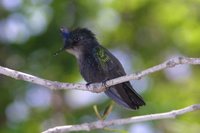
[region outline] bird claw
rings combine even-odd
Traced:
[[[86,82],[86,86],[90,86],[88,85],[92,84],[92,82],[88,82],[87,84]]]
[[[89,88],[89,85],[93,83],[94,82],[88,82],[87,84],[86,82],[86,87]]]
[[[108,78],[102,81],[102,85],[105,87],[103,88],[107,88],[108,85],[106,83],[109,79]]]
[[[91,84],[95,82],[89,82],[87,83],[86,84],[87,87]]]
[[[106,79],[101,82],[104,88],[107,88],[108,85],[106,83],[109,79],[108,78]],[[90,84],[95,83],[93,82],[89,82],[87,83],[86,84],[87,89],[88,88]]]

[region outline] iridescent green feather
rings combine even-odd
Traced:
[[[103,48],[99,47],[98,47],[96,48],[95,49],[95,54],[98,59],[99,63],[100,61],[101,66],[105,66],[108,61],[110,61],[110,57],[106,54],[106,52]]]

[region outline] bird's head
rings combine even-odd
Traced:
[[[74,30],[70,31],[64,28],[61,28],[60,30],[64,40],[64,45],[62,49],[61,49],[56,53],[58,53],[65,50],[73,55],[74,55],[78,58],[83,52],[87,52],[89,51],[98,44],[94,35],[91,31],[85,28],[78,28]]]

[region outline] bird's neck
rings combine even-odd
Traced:
[[[80,54],[81,52],[81,57],[87,58],[89,56],[93,56],[93,52],[96,47],[99,47],[99,43],[95,40],[91,40],[84,43],[86,44],[83,44],[84,46],[81,51]]]
[[[69,53],[70,53],[76,57],[78,61],[79,60],[85,60],[89,57],[93,57],[94,56],[94,52],[93,54],[95,48],[99,47],[99,45],[97,41],[95,40],[94,40],[90,42],[85,43],[87,44],[83,44],[81,45],[85,47],[78,47],[80,48],[75,47],[71,49],[69,49],[65,50]]]
[[[89,50],[88,50],[84,52],[83,53],[81,57],[80,55],[80,59],[87,60],[89,58],[93,57],[92,49],[91,49]]]

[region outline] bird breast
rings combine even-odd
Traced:
[[[88,82],[100,82],[106,79],[106,77],[103,70],[101,70],[97,61],[91,56],[87,56],[86,58],[82,59],[79,60],[79,64],[80,72],[83,78]]]

